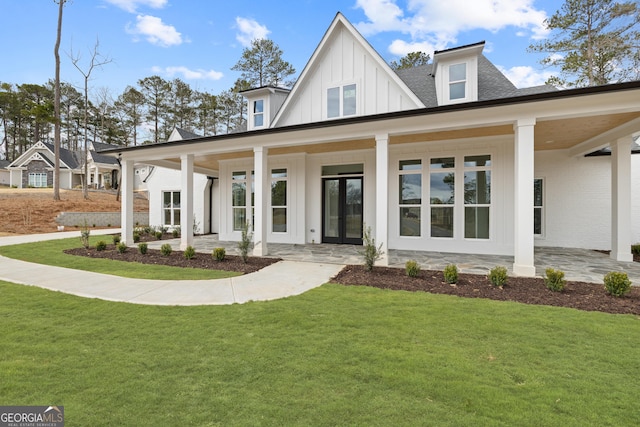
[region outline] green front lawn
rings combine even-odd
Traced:
[[[640,357],[640,317],[581,312],[577,310],[328,284],[299,296],[276,301],[226,306],[180,307],[143,306],[81,298],[36,288],[0,282],[0,400],[2,405],[64,405],[68,426],[321,426],[338,425],[361,426],[640,426],[638,363]]]
[[[64,254],[63,250],[81,247],[81,243],[79,237],[0,247],[0,255],[29,262],[101,273],[124,277],[146,279],[173,280],[193,280],[226,278],[240,275],[240,273],[216,270],[211,270],[191,268],[181,268],[166,266],[135,263],[111,260],[99,259]],[[108,235],[104,236],[90,236],[90,245],[95,247],[96,243],[101,240],[111,244],[113,236]],[[127,250],[134,251],[138,248],[132,247]]]

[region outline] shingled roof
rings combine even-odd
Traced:
[[[479,55],[478,60],[478,100],[482,101],[548,92],[558,90],[550,85],[545,85],[521,89],[516,88],[510,80],[492,63],[483,55]],[[395,70],[397,74],[425,105],[427,108],[438,107],[435,80],[433,76],[433,64],[428,64],[411,68]]]

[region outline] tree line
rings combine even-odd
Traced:
[[[123,146],[133,146],[166,141],[175,127],[205,136],[230,133],[246,130],[246,104],[240,92],[255,87],[270,85],[288,86],[294,83],[286,79],[296,71],[288,62],[282,60],[282,52],[273,41],[267,39],[253,40],[250,47],[244,49],[242,57],[232,69],[242,72],[241,76],[230,89],[217,94],[194,89],[186,82],[178,78],[170,80],[154,75],[138,80],[136,84],[125,88],[123,92],[114,96],[108,88],[100,88],[93,91],[93,99],[87,101],[84,94],[70,83],[60,82],[60,117],[61,147],[74,151],[84,150],[85,128],[88,140]],[[0,135],[4,135],[0,143],[0,154],[5,151],[7,160],[14,160],[38,141],[53,142],[55,87],[55,82],[50,80],[44,84],[0,82]]]

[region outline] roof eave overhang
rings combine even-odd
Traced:
[[[143,160],[147,157],[160,159],[170,153],[184,154],[186,147],[190,147],[189,151],[225,152],[242,151],[255,146],[287,146],[293,139],[298,144],[309,143],[313,140],[334,141],[356,138],[369,137],[381,133],[399,134],[435,130],[448,130],[465,127],[511,124],[523,118],[532,118],[539,121],[608,113],[640,112],[640,81],[543,93],[468,103],[417,109],[309,123],[178,141],[139,146],[105,150],[102,154],[115,156],[120,155],[123,159]],[[291,138],[282,138],[283,134],[291,135]]]

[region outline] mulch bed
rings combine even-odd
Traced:
[[[332,282],[347,285],[361,285],[385,289],[453,295],[468,298],[481,298],[504,301],[511,301],[529,304],[566,307],[587,311],[596,311],[615,314],[629,314],[640,315],[640,287],[635,286],[623,297],[614,297],[607,294],[603,284],[597,284],[581,282],[568,282],[562,292],[555,292],[546,288],[542,278],[509,277],[503,288],[494,287],[486,276],[470,274],[459,274],[457,285],[451,285],[445,282],[442,271],[422,270],[417,278],[409,278],[403,268],[375,267],[370,272],[360,265],[348,265],[333,278]]]
[[[128,248],[126,252],[120,254],[114,245],[107,245],[106,249],[102,251],[97,251],[95,247],[70,249],[63,251],[67,254],[95,258],[109,259],[146,264],[174,266],[176,267],[209,269],[238,272],[246,274],[254,272],[281,260],[279,258],[257,257],[248,257],[246,264],[240,256],[227,255],[223,261],[217,261],[211,254],[197,253],[192,259],[188,260],[185,258],[182,251],[174,251],[168,256],[162,255],[160,250],[151,249],[144,255],[140,254],[137,248]]]

